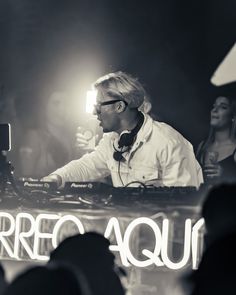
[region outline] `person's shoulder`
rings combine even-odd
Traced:
[[[170,125],[164,122],[154,121],[153,122],[153,131],[157,133],[157,136],[166,142],[171,142],[175,143],[181,141],[188,142],[181,133],[174,128]]]
[[[177,130],[176,130],[170,125],[166,123],[161,121],[153,120],[153,122],[154,126],[158,128],[159,131],[163,133],[170,132],[177,132]]]

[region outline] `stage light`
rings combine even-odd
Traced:
[[[236,81],[236,70],[235,72],[236,64],[236,43],[235,43],[221,63],[219,65],[213,75],[210,82],[216,86],[221,86]]]
[[[86,112],[90,114],[93,114],[94,106],[96,104],[96,100],[97,92],[96,90],[89,90],[88,92],[87,90],[86,101]]]

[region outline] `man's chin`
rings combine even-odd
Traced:
[[[104,125],[100,123],[100,128],[102,129],[103,133],[107,133],[111,132],[110,128],[105,127]]]

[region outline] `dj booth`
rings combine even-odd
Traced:
[[[168,187],[156,188],[152,187],[126,188],[113,188],[101,183],[67,183],[64,189],[58,192],[51,182],[23,181],[18,183],[19,194],[13,193],[10,188],[5,190],[4,195],[1,196],[0,225],[0,258],[8,260],[33,261],[46,261],[51,251],[65,238],[72,235],[89,231],[99,232],[109,239],[111,243],[110,250],[115,254],[117,262],[127,270],[129,282],[133,289],[146,285],[153,288],[155,293],[158,278],[179,274],[185,271],[197,268],[203,247],[204,222],[200,217],[201,202],[205,196],[193,187]],[[149,288],[150,293],[144,292],[143,294],[152,294]]]

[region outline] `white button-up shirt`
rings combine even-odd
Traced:
[[[141,183],[146,185],[163,186],[193,186],[198,187],[203,181],[201,168],[195,157],[192,145],[178,132],[170,126],[162,122],[154,121],[150,116],[145,115],[144,123],[137,135],[135,142],[129,151],[123,154],[124,159],[120,162],[113,159],[114,147],[114,142],[119,140],[119,136],[116,132],[105,134],[94,151],[77,160],[72,161],[63,167],[52,173],[61,176],[63,186],[66,181],[96,181],[111,174],[113,185],[116,187],[123,186],[131,183],[130,186],[137,186]]]

